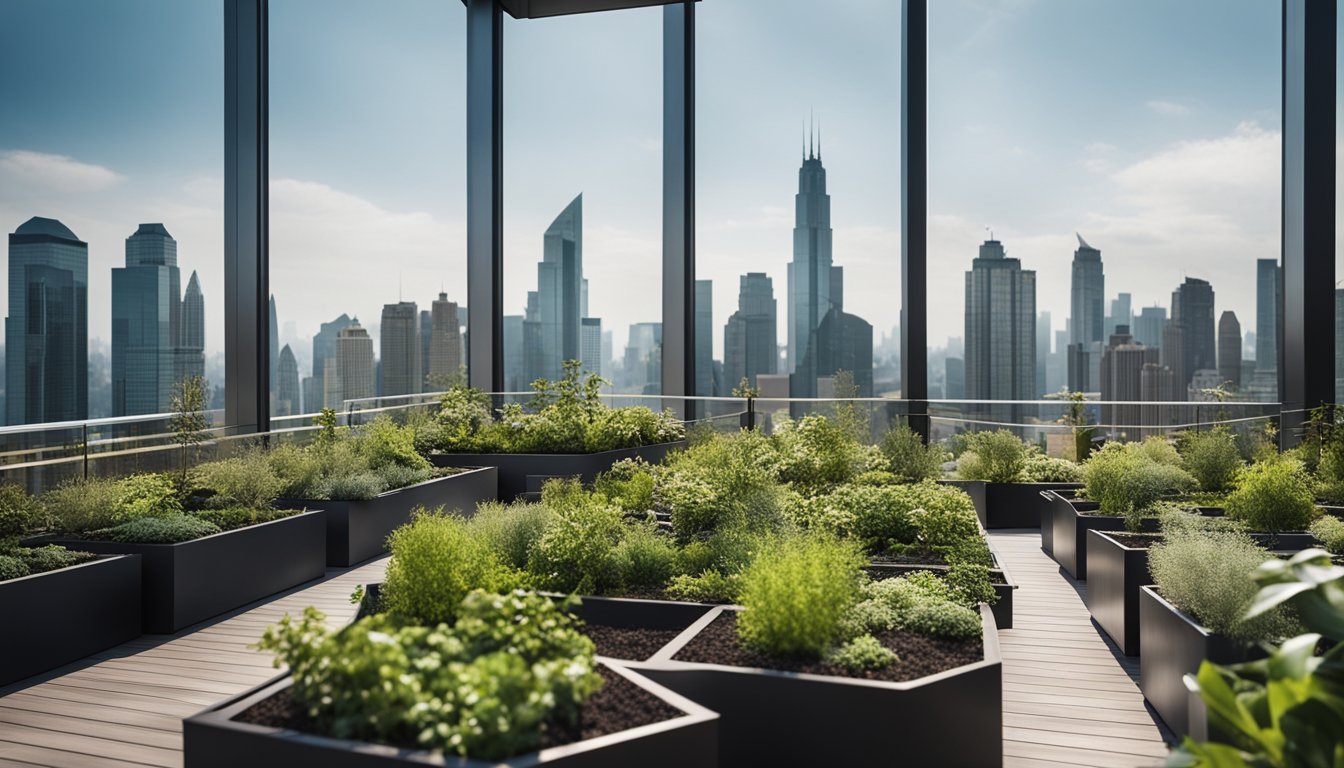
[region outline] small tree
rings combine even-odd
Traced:
[[[1075,392],[1062,387],[1059,392],[1047,395],[1048,399],[1060,400],[1068,403],[1067,409],[1056,422],[1069,426],[1073,437],[1074,447],[1074,461],[1080,463],[1087,459],[1091,451],[1091,441],[1096,428],[1089,423],[1085,405],[1087,395],[1082,391]]]
[[[174,384],[170,400],[173,413],[170,423],[175,443],[181,447],[181,467],[183,488],[185,487],[188,465],[187,456],[189,448],[209,438],[205,410],[208,399],[208,385],[203,377],[199,375],[185,377]]]

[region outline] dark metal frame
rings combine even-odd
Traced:
[[[468,359],[471,384],[498,393],[503,387],[502,25],[504,11],[520,19],[664,4],[663,394],[675,397],[695,394],[694,0],[464,0],[467,10]],[[1283,120],[1282,263],[1279,381],[1283,442],[1292,443],[1305,410],[1334,400],[1335,65],[1337,3],[1320,0],[1283,0]],[[226,424],[238,433],[269,429],[268,248],[268,0],[225,0],[225,274]],[[927,137],[928,0],[902,0],[901,169],[902,389],[912,427],[927,435]]]

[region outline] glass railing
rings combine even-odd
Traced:
[[[769,433],[786,420],[817,414],[833,416],[843,413],[855,423],[867,425],[868,438],[875,443],[895,424],[927,425],[931,441],[944,441],[965,432],[1005,428],[1054,455],[1070,455],[1078,430],[1085,429],[1094,441],[1129,440],[1222,426],[1248,439],[1277,431],[1283,411],[1277,402],[1117,402],[932,400],[921,402],[888,398],[793,398],[687,397],[617,394],[600,396],[612,407],[641,405],[655,410],[672,409],[694,430],[725,432],[754,427]],[[138,472],[180,470],[183,466],[227,456],[255,442],[304,441],[317,429],[314,414],[274,417],[268,434],[232,434],[223,425],[223,412],[210,411],[198,440],[184,445],[172,428],[172,414],[163,414],[0,428],[0,482],[18,483],[36,494],[72,477],[123,475]],[[442,392],[346,401],[337,412],[338,425],[360,426],[383,414],[401,421],[414,412],[434,412]],[[493,394],[495,404],[532,402],[530,391]]]

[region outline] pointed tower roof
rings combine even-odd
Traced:
[[[197,273],[194,269],[191,274],[187,285],[185,291],[187,295],[194,293],[198,295],[202,293],[199,284]]]
[[[1079,233],[1075,232],[1078,241],[1081,248],[1092,250],[1097,250],[1091,246],[1083,239]]]

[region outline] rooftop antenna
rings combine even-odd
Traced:
[[[820,160],[821,158],[821,123],[819,119],[817,122],[817,159]]]
[[[813,149],[814,135],[813,124],[814,120],[813,111],[810,107],[809,120],[809,158],[815,157]]]

